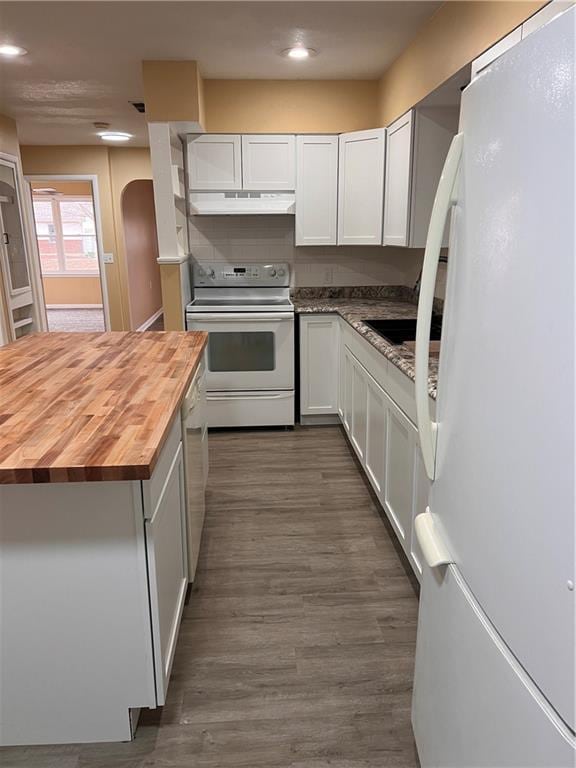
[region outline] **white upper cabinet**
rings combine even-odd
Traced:
[[[338,136],[302,135],[296,137],[296,193],[295,244],[299,246],[322,245],[336,245],[337,239],[338,158]]]
[[[295,135],[242,135],[242,166],[243,190],[295,190]]]
[[[421,107],[410,111],[387,128],[387,136],[383,241],[384,245],[404,246],[414,248],[425,248],[430,217],[438,183],[451,142],[458,129],[458,107]],[[447,225],[445,232],[443,245],[447,247],[449,229]]]
[[[384,221],[383,240],[384,245],[390,245],[409,246],[409,227],[413,124],[413,110],[411,110],[388,127],[386,135],[386,156]]]
[[[338,237],[337,241],[339,245],[382,245],[382,227],[384,182],[385,128],[342,134],[339,138],[339,177],[338,200]]]
[[[242,188],[241,157],[241,137],[237,135],[219,135],[203,134],[188,137],[188,166],[189,186],[190,190],[238,190]]]

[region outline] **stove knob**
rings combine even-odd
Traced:
[[[284,269],[282,268],[280,268],[277,273],[278,277],[284,277],[286,273]]]
[[[277,271],[276,273],[276,269],[272,267],[272,268],[269,269],[269,274],[272,278],[276,277]]]
[[[214,269],[209,269],[207,275],[208,273],[208,277],[212,279],[215,277],[215,273]]]
[[[206,276],[206,272],[204,268],[203,267],[199,267],[197,271],[198,276],[201,277],[201,278]]]

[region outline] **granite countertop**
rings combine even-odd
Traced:
[[[106,333],[34,333],[0,349],[0,484],[125,480],[141,480],[150,478],[168,433],[205,348],[208,334],[201,332],[110,332]]]
[[[413,351],[404,345],[397,345],[390,343],[368,327],[364,321],[368,319],[384,319],[417,318],[417,306],[410,290],[402,286],[382,286],[384,287],[349,289],[297,289],[292,297],[296,313],[336,313],[345,320],[374,347],[413,381],[415,377],[415,359]],[[438,367],[438,359],[431,356],[429,366],[429,393],[432,398],[436,398]]]

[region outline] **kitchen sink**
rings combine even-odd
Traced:
[[[416,319],[404,318],[399,319],[376,319],[364,321],[369,327],[392,344],[399,344],[414,341],[416,337]],[[432,315],[430,340],[435,341],[440,340],[441,336],[442,320],[442,315]]]

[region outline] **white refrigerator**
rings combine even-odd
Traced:
[[[416,391],[422,452],[431,482],[428,510],[416,518],[416,529],[425,560],[420,603],[412,718],[422,768],[566,768],[575,764],[574,715],[575,681],[575,267],[575,12],[572,8],[515,46],[476,77],[463,93],[460,130],[452,145],[436,197],[426,252],[419,308]],[[436,423],[429,418],[427,390],[428,335],[434,281],[444,222],[451,209],[451,239],[439,377]]]

